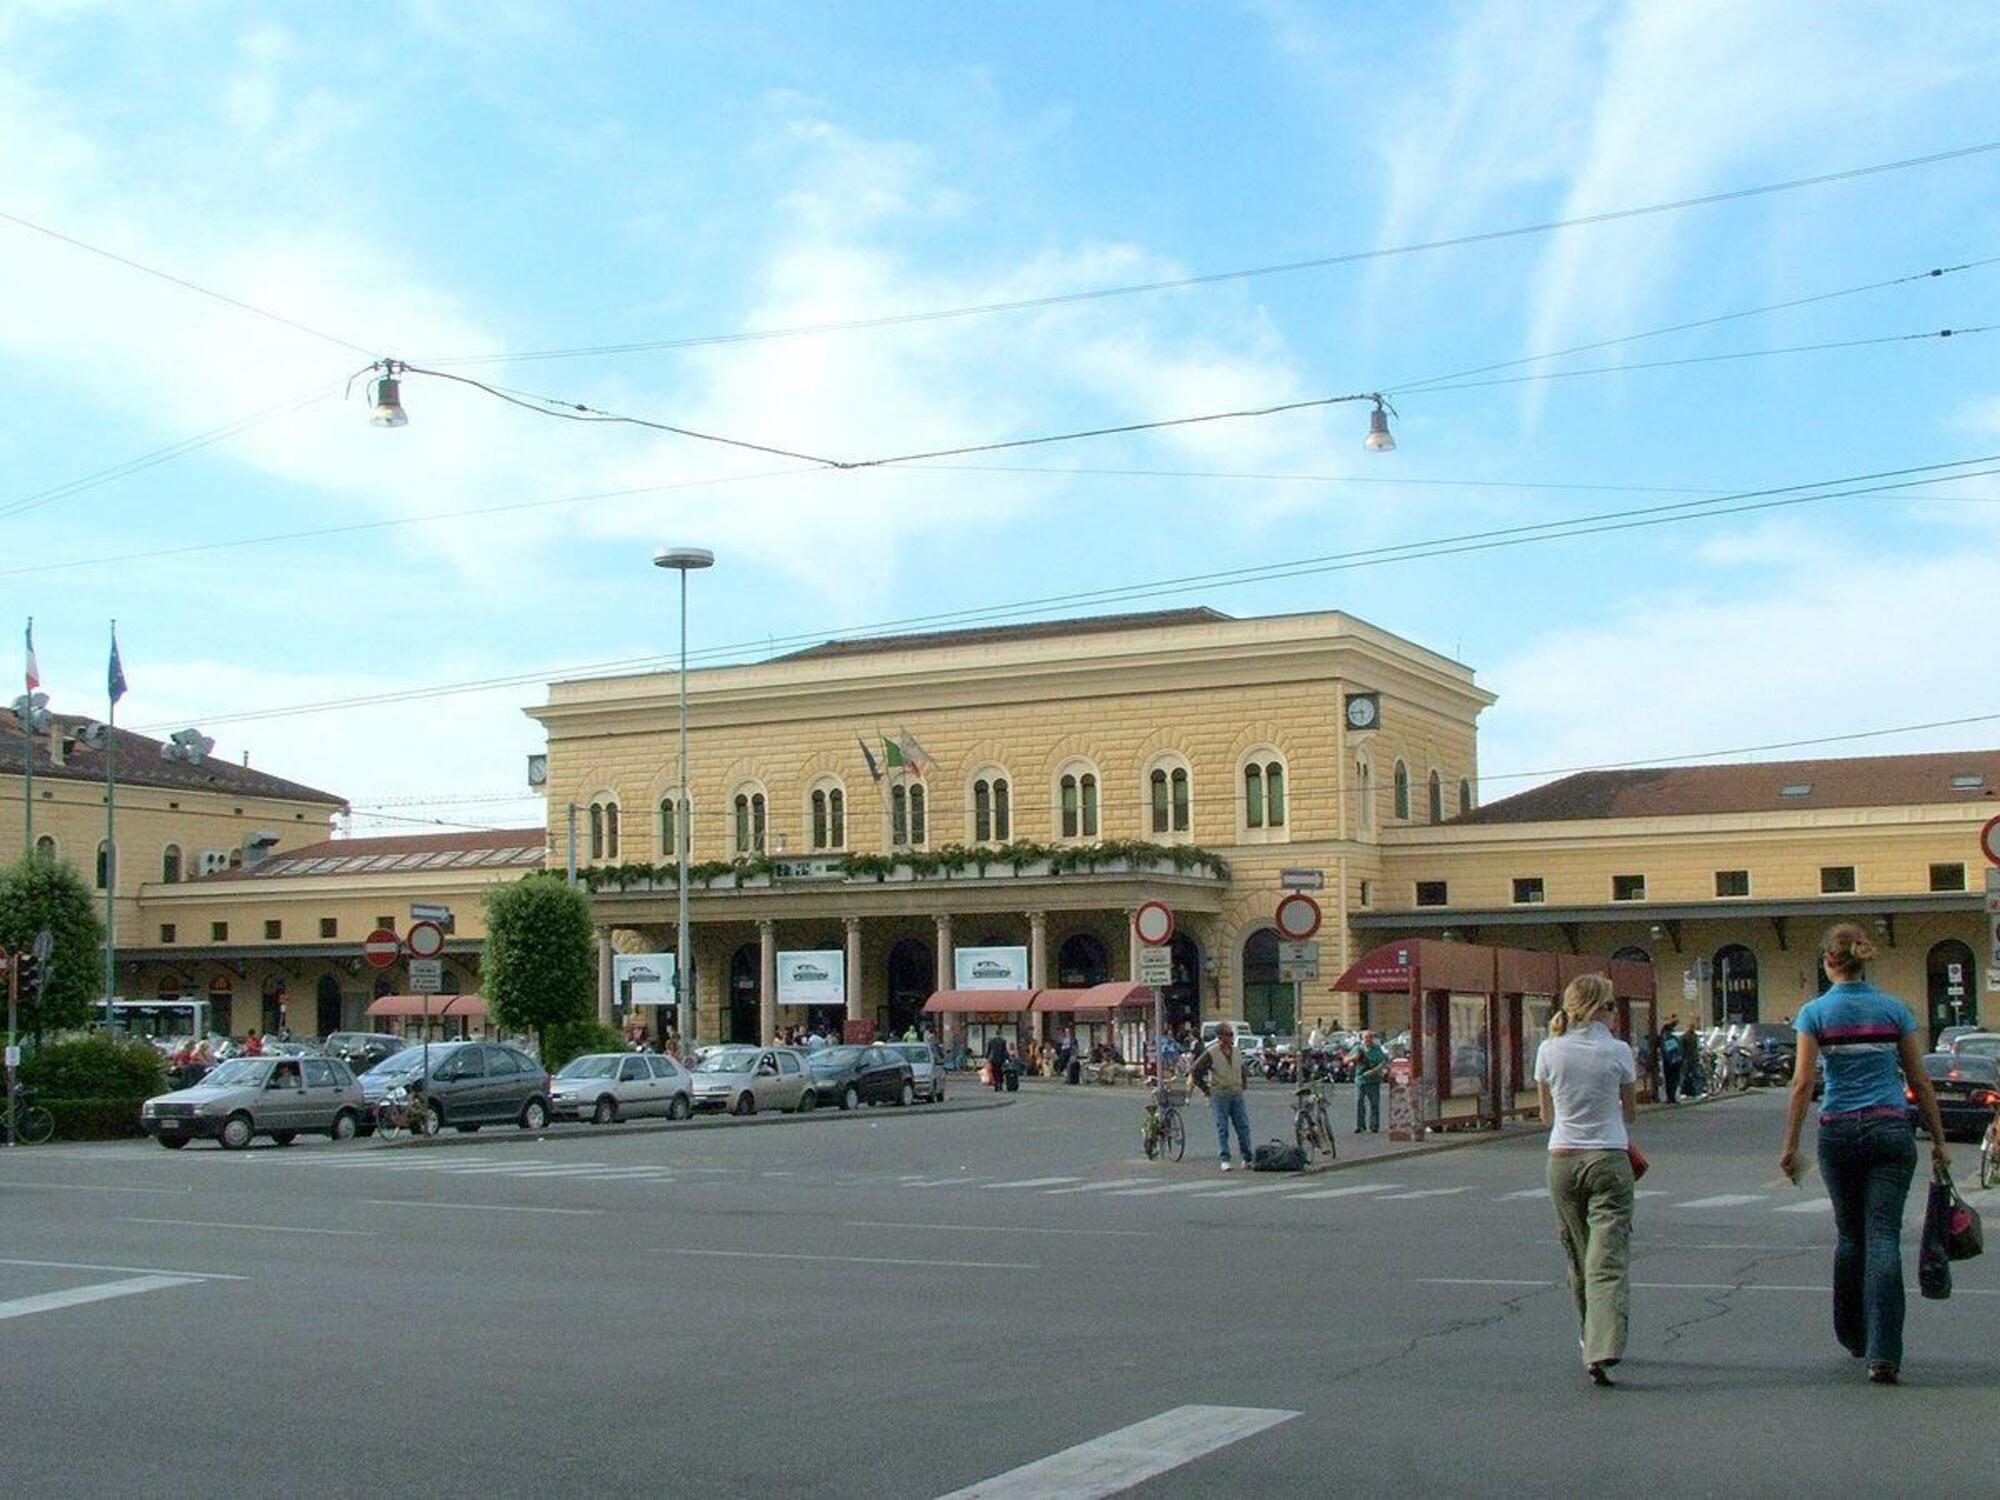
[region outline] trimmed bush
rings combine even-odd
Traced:
[[[548,1030],[541,1052],[542,1063],[552,1075],[573,1058],[590,1053],[625,1051],[626,1044],[620,1032],[592,1021],[552,1027]]]
[[[135,1125],[137,1103],[165,1090],[166,1061],[154,1046],[140,1038],[123,1039],[100,1033],[52,1041],[32,1051],[23,1060],[21,1080],[44,1101],[132,1101]]]
[[[140,1099],[63,1099],[37,1095],[35,1101],[49,1110],[55,1121],[56,1139],[76,1141],[121,1139],[143,1135],[140,1123]]]

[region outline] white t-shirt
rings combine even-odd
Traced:
[[[1555,1119],[1549,1141],[1550,1151],[1624,1150],[1629,1142],[1620,1097],[1621,1085],[1636,1083],[1636,1064],[1631,1046],[1613,1036],[1603,1024],[1595,1022],[1582,1031],[1547,1038],[1538,1048],[1534,1071],[1536,1082],[1548,1084],[1555,1104]]]

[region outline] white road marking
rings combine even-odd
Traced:
[[[1078,1186],[1051,1190],[1048,1195],[1053,1196],[1108,1191],[1120,1188],[1136,1186],[1156,1181],[1154,1177],[1118,1179],[1088,1183]]]
[[[1189,1405],[1177,1408],[953,1492],[941,1500],[1093,1500],[1121,1492],[1300,1415],[1291,1410]]]
[[[366,1231],[251,1223],[236,1223],[215,1221],[123,1216],[123,1221],[141,1224],[237,1230],[246,1230],[336,1236],[364,1236]]]
[[[903,1183],[907,1187],[928,1189],[955,1186],[971,1186],[979,1180],[960,1176],[946,1178],[922,1179]]]
[[[251,1279],[241,1275],[94,1263],[80,1263],[38,1259],[0,1258],[0,1264],[36,1268],[114,1272],[138,1276],[162,1276],[196,1280],[244,1281]]]
[[[1545,1186],[1512,1192],[1504,1195],[1494,1201],[1502,1202],[1529,1199],[1546,1199],[1549,1195],[1549,1191]]]
[[[193,1192],[192,1187],[169,1188],[116,1186],[110,1185],[54,1183],[30,1181],[0,1181],[0,1187],[69,1191],[119,1192],[146,1194],[187,1195]]]
[[[1667,1196],[1666,1190],[1656,1189],[1635,1189],[1635,1198],[1646,1198]]]
[[[999,1269],[1029,1271],[1041,1269],[1038,1264],[1011,1262],[985,1262],[907,1258],[844,1256],[803,1253],[657,1247],[656,1253],[718,1258],[772,1260],[894,1267],[916,1267],[966,1269]]]
[[[594,1216],[601,1214],[601,1210],[591,1209],[480,1204],[421,1200],[359,1200],[365,1204],[375,1206],[390,1206],[468,1210],[484,1212],[499,1212]]]
[[[1721,1194],[1671,1205],[1679,1209],[1699,1209],[1741,1206],[1765,1201],[1768,1195],[1760,1194]]]
[[[1777,1213],[1796,1214],[1819,1213],[1831,1213],[1833,1209],[1830,1199],[1820,1198],[1775,1207],[1772,1211]]]
[[[1634,1290],[1666,1291],[1787,1293],[1829,1295],[1831,1284],[1760,1284],[1633,1282]],[[1567,1284],[1560,1281],[1479,1278],[1419,1278],[1416,1284],[1442,1286],[1560,1288]],[[1955,1287],[1953,1295],[2000,1296],[2000,1290],[1968,1291]],[[1914,1295],[1918,1289],[1911,1287],[1910,1292]]]
[[[971,1225],[877,1221],[843,1221],[845,1227],[880,1228],[902,1230],[930,1230],[987,1233],[1020,1233],[1077,1236],[1149,1237],[1155,1232],[1148,1230],[1065,1228],[1052,1228],[1006,1225]]]
[[[586,1163],[555,1165],[519,1163],[506,1165],[457,1165],[439,1168],[452,1176],[510,1175],[524,1177],[562,1176],[585,1172],[607,1170],[611,1163]]]
[[[53,1292],[0,1301],[0,1321],[80,1305],[182,1286],[201,1284],[201,1278],[153,1274],[139,1276],[119,1281],[99,1283]]]
[[[1468,1185],[1454,1187],[1426,1189],[1391,1194],[1376,1201],[1402,1201],[1447,1196],[1468,1192],[1472,1189]]]
[[[1296,1185],[1290,1181],[1272,1184],[1259,1184],[1237,1187],[1225,1187],[1200,1193],[1199,1199],[1233,1198],[1292,1191]]]
[[[1073,1176],[1053,1176],[1046,1177],[984,1184],[987,1190],[1045,1188],[1080,1182],[1083,1179]]]
[[[1363,1194],[1384,1193],[1403,1185],[1393,1183],[1365,1183],[1294,1194],[1285,1201],[1297,1202],[1344,1197]]]
[[[1215,1182],[1203,1181],[1199,1182],[1175,1182],[1143,1187],[1123,1189],[1112,1192],[1107,1196],[1141,1196],[1200,1191],[1220,1184]]]

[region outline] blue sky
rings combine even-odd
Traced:
[[[0,209],[331,334],[315,338],[0,220],[0,611],[35,616],[45,681],[65,710],[99,703],[106,620],[117,615],[132,689],[121,722],[212,725],[222,750],[405,817],[536,822],[518,793],[535,687],[231,722],[228,714],[670,652],[669,582],[647,564],[656,541],[712,545],[722,565],[697,583],[696,651],[1667,501],[2000,453],[2000,335],[1642,370],[1635,363],[2000,322],[2000,264],[1554,361],[1615,373],[1400,396],[1397,453],[1364,455],[1358,406],[1006,454],[971,468],[824,474],[646,431],[558,422],[412,376],[407,430],[379,432],[339,386],[376,352],[419,360],[732,333],[1022,298],[1433,240],[1884,162],[2000,138],[2000,19],[1988,6],[1942,6],[1920,27],[1892,5],[1135,3],[1098,5],[424,3],[374,9],[35,0],[0,5]],[[596,357],[455,367],[511,387],[809,451],[856,457],[1407,385],[1434,375],[2000,255],[2000,154],[1679,213],[1194,289],[890,328]],[[2000,558],[2000,477],[1926,486],[1924,500],[1852,499],[1541,545],[1159,596],[1248,614],[1340,607],[1471,663],[1502,700],[1484,722],[1487,800],[1531,783],[1508,775],[2000,712],[1985,605]],[[316,399],[140,472],[15,510],[55,486],[308,396]],[[2000,743],[1996,723],[1835,746],[1835,753]],[[331,527],[368,530],[163,556],[161,551]]]

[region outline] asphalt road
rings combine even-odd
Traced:
[[[1513,1141],[1293,1178],[1217,1173],[1205,1119],[1192,1119],[1189,1163],[1165,1169],[1136,1155],[1136,1092],[1051,1089],[984,1112],[876,1110],[773,1126],[698,1130],[581,1129],[538,1141],[510,1129],[440,1146],[161,1151],[149,1143],[0,1153],[0,1479],[12,1494],[268,1496],[386,1490],[424,1495],[941,1496],[1005,1475],[986,1495],[1166,1494],[1277,1496],[1360,1490],[1382,1494],[1916,1495],[1990,1492],[2000,1447],[2000,1260],[1962,1264],[1953,1302],[1912,1302],[1904,1386],[1871,1388],[1829,1332],[1830,1221],[1814,1187],[1773,1186],[1780,1099],[1760,1094],[1647,1117],[1640,1130],[1655,1164],[1640,1203],[1633,1346],[1618,1390],[1594,1390],[1580,1372],[1537,1141]],[[1254,1104],[1258,1137],[1278,1133],[1280,1096]]]

